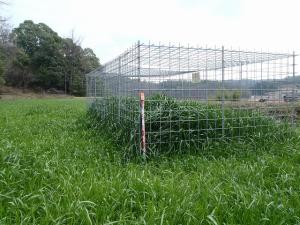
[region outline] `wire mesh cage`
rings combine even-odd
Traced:
[[[147,151],[151,152],[156,150],[169,151],[173,149],[192,148],[199,148],[206,140],[235,139],[241,139],[250,135],[277,130],[276,124],[284,123],[295,124],[296,116],[296,105],[300,92],[297,83],[299,79],[295,74],[295,54],[274,53],[258,51],[247,51],[219,48],[166,45],[136,42],[136,44],[119,56],[86,76],[87,92],[91,106],[100,121],[121,139],[137,150]]]

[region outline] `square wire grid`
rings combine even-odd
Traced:
[[[128,129],[128,142],[137,149],[141,149],[141,126],[139,93],[143,92],[145,96],[145,117],[147,149],[168,149],[194,146],[199,147],[207,140],[242,138],[256,132],[268,132],[270,123],[264,122],[270,120],[295,124],[296,114],[295,108],[300,93],[298,84],[300,80],[295,71],[295,53],[289,54],[252,51],[247,51],[219,48],[197,47],[176,45],[146,44],[138,42],[119,56],[86,76],[87,92],[90,102],[98,102],[98,114],[102,121],[108,120],[114,124],[115,133],[118,129]]]

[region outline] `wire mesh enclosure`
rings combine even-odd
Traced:
[[[300,92],[297,83],[300,79],[295,74],[295,54],[290,54],[235,50],[231,49],[184,46],[146,44],[138,42],[118,57],[87,75],[87,95],[90,100],[90,106],[99,119],[110,131],[115,133],[117,139],[121,139],[137,150],[141,150],[145,152],[159,150],[169,151],[173,149],[198,148],[207,140],[232,139],[240,139],[254,135],[278,130],[278,124],[294,124],[296,117],[296,104]]]

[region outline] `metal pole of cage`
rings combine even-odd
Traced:
[[[96,98],[97,94],[96,80],[95,76],[94,78],[94,98]]]
[[[117,92],[118,98],[118,120],[119,124],[121,120],[121,111],[120,113],[121,107],[121,94],[120,87],[121,71],[121,57],[119,57],[118,60],[118,94]]]
[[[140,112],[141,128],[141,150],[144,156],[146,156],[146,138],[145,121],[145,113],[144,109],[145,97],[144,92],[140,92]]]
[[[140,104],[140,139],[141,145],[140,143],[142,153],[145,158],[146,156],[146,140],[145,121],[145,116],[144,105],[145,95],[143,91],[141,91],[139,92]],[[138,41],[137,44],[137,71],[138,75],[139,83],[141,83],[141,67],[140,48],[140,41]],[[141,84],[140,87],[141,89]]]
[[[140,50],[140,41],[138,41],[137,44],[137,70],[139,82],[141,82],[141,76],[140,78],[141,72],[141,65]]]
[[[224,52],[224,46],[222,46],[222,106],[221,104],[222,112],[222,137],[226,136],[225,135],[225,131],[224,129],[225,127],[225,119],[224,110],[225,92],[224,87],[226,86],[224,86],[225,70]]]
[[[293,84],[292,96],[292,100],[293,104],[292,109],[292,126],[295,127],[295,123],[296,111],[295,107],[296,103],[295,105],[296,100],[295,91],[296,87],[295,74],[295,66],[296,66],[295,62],[295,58],[296,56],[294,51],[293,53],[293,57],[292,55],[293,59],[292,66],[293,80],[294,86]]]

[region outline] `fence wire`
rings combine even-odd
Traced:
[[[147,44],[138,42],[119,56],[91,73],[87,74],[87,95],[92,103],[97,102],[99,115],[102,120],[110,120],[116,129],[127,129],[130,134],[127,138],[136,149],[140,149],[141,137],[140,105],[138,96],[141,91],[145,94],[145,112],[146,140],[148,149],[168,149],[186,147],[200,147],[204,141],[226,138],[239,139],[256,132],[268,132],[271,123],[285,122],[295,124],[299,96],[300,80],[295,71],[295,54],[274,53],[259,51],[247,51],[219,48],[204,48],[189,46],[185,46]]]

